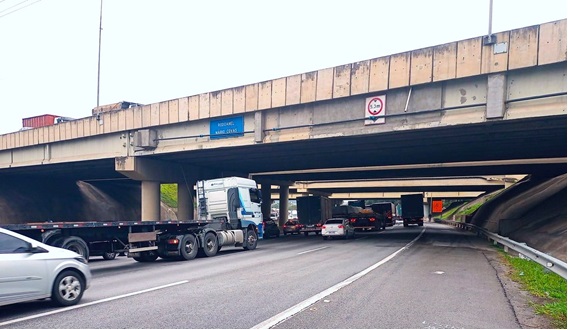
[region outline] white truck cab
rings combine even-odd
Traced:
[[[225,220],[231,227],[231,229],[239,229],[246,228],[252,225],[256,227],[260,238],[262,238],[262,229],[261,192],[254,180],[238,177],[227,177],[215,179],[199,181],[197,182],[198,208],[198,216],[199,220]]]

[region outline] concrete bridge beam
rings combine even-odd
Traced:
[[[184,182],[184,175],[180,166],[176,164],[172,164],[167,162],[152,159],[137,157],[115,157],[115,170],[124,175],[134,180],[141,181],[148,180],[164,182]]]

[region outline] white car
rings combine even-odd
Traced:
[[[62,306],[76,305],[81,299],[85,290],[89,287],[92,276],[87,262],[81,255],[68,250],[47,245],[25,236],[5,229],[0,228],[0,306],[41,299],[50,298],[55,305]]]
[[[350,237],[353,238],[355,235],[355,230],[351,224],[350,225],[349,219],[343,218],[331,218],[324,223],[322,227],[321,234],[324,240],[326,240],[330,237],[341,237],[346,239]]]

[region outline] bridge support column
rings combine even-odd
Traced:
[[[271,198],[271,184],[269,183],[262,182],[261,184],[262,200],[261,209],[263,216],[263,220],[266,219],[270,219],[272,201]]]
[[[279,227],[281,228],[288,219],[288,212],[289,190],[289,186],[285,185],[280,185],[279,192]]]
[[[195,219],[194,215],[193,194],[193,187],[189,186],[184,183],[178,183],[177,198],[178,196],[178,220],[191,220]]]
[[[160,182],[156,181],[142,181],[141,188],[141,221],[160,221],[160,212],[161,211],[160,204]]]

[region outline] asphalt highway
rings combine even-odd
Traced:
[[[152,263],[139,263],[123,256],[114,260],[90,259],[93,281],[79,305],[66,308],[53,308],[47,300],[0,307],[0,328],[36,329],[75,328],[185,329],[306,328],[417,328],[520,328],[514,309],[494,266],[497,252],[485,241],[453,227],[427,222],[423,227],[404,227],[396,225],[382,232],[358,233],[354,239],[325,241],[319,236],[296,235],[262,240],[255,251],[245,251],[241,248],[223,248],[216,257],[184,261],[165,261],[160,259]]]

